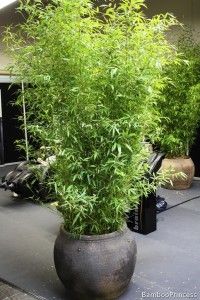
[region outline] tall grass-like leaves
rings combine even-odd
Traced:
[[[189,149],[193,144],[200,121],[200,47],[199,43],[195,42],[191,33],[186,31],[184,35],[181,38],[178,45],[179,61],[177,64],[172,63],[165,68],[165,74],[169,79],[163,90],[163,95],[158,103],[157,108],[162,120],[160,124],[160,133],[158,136],[158,143],[162,151],[166,152],[169,157],[183,157],[188,155]]]
[[[144,163],[145,155],[141,145],[141,141],[146,131],[154,123],[154,110],[153,105],[156,101],[165,80],[161,75],[163,66],[173,59],[173,50],[165,39],[164,32],[178,22],[170,15],[159,15],[150,20],[145,17],[141,9],[144,5],[144,0],[123,0],[117,7],[113,1],[99,8],[95,8],[89,0],[52,1],[46,8],[39,0],[33,4],[21,4],[20,10],[28,14],[27,23],[20,25],[15,34],[8,28],[5,40],[10,46],[15,61],[14,72],[19,74],[18,78],[32,84],[25,92],[29,118],[29,132],[45,146],[51,148],[52,153],[56,154],[57,160],[54,166],[54,177],[52,181],[55,188],[55,197],[59,202],[58,208],[63,216],[65,229],[76,234],[102,234],[117,230],[123,225],[125,212],[138,203],[140,195],[146,194],[156,186],[154,181],[151,185],[145,177],[149,167]]]

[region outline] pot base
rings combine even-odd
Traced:
[[[54,259],[57,273],[60,279],[73,299],[80,300],[107,300],[116,299],[122,294],[123,294],[128,286],[134,271],[136,259],[136,244],[133,238],[133,233],[127,228],[122,231],[96,236],[81,236],[80,239],[75,239],[62,228],[56,240],[54,250]]]

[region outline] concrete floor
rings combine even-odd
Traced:
[[[2,281],[0,281],[0,300],[6,300],[10,299],[15,300],[34,300],[37,299],[33,297],[22,291],[17,288],[16,288],[9,284]]]
[[[170,209],[162,213],[158,214],[158,227],[157,231],[145,236],[139,234],[133,233],[136,239],[138,248],[138,255],[135,273],[128,290],[119,300],[124,300],[155,299],[155,295],[162,293],[162,299],[174,298],[183,295],[185,299],[192,299],[184,293],[196,293],[194,298],[200,299],[200,261],[199,257],[200,251],[200,182],[195,182],[193,186],[195,193],[190,189],[184,197],[180,199],[181,195],[175,191],[170,191]],[[0,277],[40,299],[47,300],[73,300],[68,297],[64,288],[58,279],[55,270],[53,260],[53,246],[62,220],[56,212],[44,207],[27,202],[18,200],[13,200],[9,192],[0,191]],[[168,191],[164,190],[159,190],[160,195],[168,195]],[[15,299],[15,298],[5,298],[5,292],[3,297],[0,293],[0,300]],[[183,203],[177,206],[173,207],[173,198],[175,205],[178,201]],[[184,200],[193,198],[199,197],[184,203]],[[25,300],[23,297],[19,300]]]

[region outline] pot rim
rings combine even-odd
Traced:
[[[107,239],[111,239],[121,235],[125,233],[129,230],[126,224],[120,229],[116,231],[109,233],[97,235],[75,235],[66,231],[64,227],[64,224],[61,224],[60,229],[60,234],[64,234],[66,236],[70,239],[82,241],[89,241],[87,242],[94,241],[99,241]]]

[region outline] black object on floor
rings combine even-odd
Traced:
[[[43,202],[47,202],[52,201],[51,195],[50,188],[47,187],[46,182],[47,177],[50,176],[50,164],[42,163],[35,161],[23,161],[12,170],[5,174],[7,175],[2,177],[2,183],[0,184],[0,188],[11,191],[21,198],[34,198],[35,200],[39,199]],[[38,174],[41,176],[36,176],[36,169]]]
[[[148,234],[156,230],[157,226],[156,225],[157,222],[156,217],[156,193],[151,192],[147,197],[143,197],[140,201],[140,202],[136,209],[130,211],[127,215],[127,226],[133,231],[143,234]],[[162,153],[153,153],[150,157],[148,161],[148,163],[150,166],[149,173],[147,176],[148,179],[151,183],[152,177],[152,175],[156,173],[160,168],[163,159],[165,155]]]
[[[147,198],[143,198],[140,203],[135,210],[131,210],[130,214],[129,212],[129,217],[127,222],[127,226],[133,231],[143,234],[148,234],[156,230],[157,226],[156,215],[156,197],[155,193],[151,193]]]
[[[34,188],[35,182],[33,174],[33,173],[29,167],[29,162],[26,161],[21,163],[14,168],[14,170],[9,171],[6,176],[2,178],[2,183],[0,186],[0,188],[7,190],[10,190],[23,197],[29,197],[33,195],[32,190],[32,185]]]
[[[167,209],[167,202],[166,202],[164,197],[160,197],[159,194],[156,198],[156,210],[158,212],[156,213],[161,212]]]

